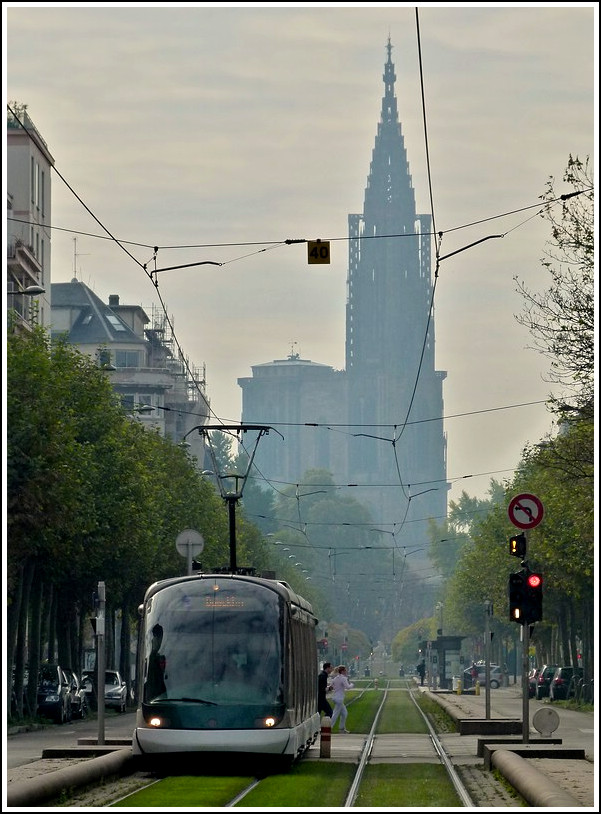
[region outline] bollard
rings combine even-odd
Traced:
[[[376,679],[378,678],[374,679],[374,686],[377,691],[378,687],[378,679]]]
[[[459,695],[463,694],[462,693],[462,682],[461,678],[460,678],[457,683],[457,688],[456,693]]]
[[[324,716],[321,721],[320,738],[320,758],[330,758],[331,754],[331,718],[328,716]]]
[[[480,682],[477,680],[475,684],[475,695],[478,696],[480,695]]]

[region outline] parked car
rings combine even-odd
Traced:
[[[127,703],[127,686],[125,682],[118,671],[112,670],[105,670],[105,708],[115,708],[119,712],[125,712]],[[93,687],[94,671],[84,671],[82,675],[85,690],[90,703],[93,692]]]
[[[127,696],[127,686],[125,682],[118,671],[107,670],[105,674],[105,706],[109,708],[113,708],[122,713],[126,712]]]
[[[71,670],[66,668],[64,672],[69,684],[71,699],[71,704],[72,716],[78,718],[86,718],[88,710],[87,695],[78,675]]]
[[[474,687],[477,680],[482,688],[485,686],[486,672],[486,665],[479,661],[475,666],[478,672],[476,679],[473,678],[471,673],[472,667],[465,669],[463,675],[463,684],[464,688]],[[502,669],[500,665],[490,664],[490,685],[491,689],[495,689],[502,685]]]
[[[539,700],[549,696],[549,685],[557,667],[560,665],[543,665],[538,674],[535,695],[536,699]]]
[[[540,669],[535,667],[530,670],[528,677],[528,690],[529,698],[534,698],[536,694],[537,681]]]
[[[583,670],[581,667],[561,666],[556,669],[549,686],[549,701],[566,700],[575,695],[576,681],[582,679],[583,675]]]
[[[61,724],[72,719],[71,696],[69,682],[64,672],[60,666],[55,664],[44,664],[40,668],[38,676],[37,699],[37,715],[49,718],[57,723]]]

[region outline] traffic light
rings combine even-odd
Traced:
[[[510,555],[519,557],[522,559],[524,559],[526,555],[526,539],[525,534],[521,533],[510,538],[509,545],[509,551]]]
[[[526,598],[526,575],[525,571],[520,571],[509,575],[509,583],[508,587],[509,599],[509,616],[510,620],[521,624],[525,623]]]
[[[542,620],[542,614],[543,584],[542,575],[538,573],[528,573],[526,577],[526,607],[525,611],[528,623],[530,623]]]

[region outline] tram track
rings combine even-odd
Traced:
[[[365,772],[369,764],[378,736],[377,731],[379,721],[387,700],[389,691],[388,682],[386,687],[382,687],[382,696],[369,731],[366,736],[361,747],[354,775],[345,799],[341,807],[355,807]],[[415,692],[408,688],[408,692],[415,707],[428,729],[430,742],[435,753],[445,770],[462,805],[468,808],[474,808],[475,804],[455,768],[441,741],[427,716],[420,707],[417,701]],[[229,802],[226,807],[232,807],[243,801],[246,796],[260,785],[261,779],[257,778]],[[371,687],[367,687],[351,700],[356,701]]]
[[[402,779],[419,765],[440,763],[463,807],[476,807],[463,783],[432,724],[418,702],[419,694],[408,683],[402,688],[397,680],[383,683],[378,687],[373,683],[359,688],[348,701],[351,719],[359,720],[361,704],[370,708],[369,732],[362,734],[334,735],[331,755],[321,756],[319,740],[300,761],[293,765],[288,783],[288,772],[280,773],[267,766],[264,773],[244,775],[243,767],[250,766],[246,761],[240,763],[240,776],[228,777],[228,772],[210,771],[203,773],[192,772],[186,778],[183,771],[158,775],[148,772],[139,772],[133,797],[118,792],[118,784],[108,783],[104,789],[106,802],[102,802],[97,795],[93,802],[81,797],[76,801],[80,805],[106,805],[118,801],[132,807],[149,808],[160,804],[151,801],[156,794],[169,795],[169,784],[175,780],[180,784],[171,800],[175,801],[181,792],[181,781],[189,782],[195,806],[242,807],[301,805],[300,799],[311,800],[304,805],[314,805],[316,782],[320,787],[337,782],[336,799],[326,803],[320,798],[320,805],[327,807],[364,807],[367,793],[372,795],[368,807],[388,806],[373,799],[373,773],[384,766],[394,778]],[[396,693],[409,693],[409,706],[415,709],[423,723],[423,734],[396,732],[391,734],[390,720]],[[226,785],[230,795],[211,798],[209,789]],[[411,806],[415,801],[402,796],[408,792],[400,792],[395,805]],[[277,802],[262,802],[273,798],[281,787],[281,795]],[[388,700],[392,703],[386,711]]]

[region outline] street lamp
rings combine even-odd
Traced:
[[[37,285],[32,285],[23,289],[15,290],[8,292],[12,295],[24,295],[31,296],[40,295],[46,293],[46,289],[41,286]]]
[[[442,637],[443,631],[443,603],[439,601],[436,605],[436,610],[439,611],[440,615],[440,628],[438,631],[438,635]]]
[[[203,436],[210,453],[213,466],[213,471],[217,480],[221,496],[227,504],[229,525],[230,573],[237,573],[235,508],[236,504],[242,497],[243,490],[251,468],[259,441],[263,434],[268,434],[272,428],[264,425],[229,425],[222,424],[218,425],[199,425],[194,427],[185,434],[181,441],[186,441],[187,436],[196,431]],[[221,474],[218,466],[219,460],[218,455],[211,438],[210,431],[217,431],[231,435],[235,434],[240,442],[240,434],[249,431],[257,432],[252,453],[248,457],[248,464],[246,470],[243,474],[236,472],[228,472]]]

